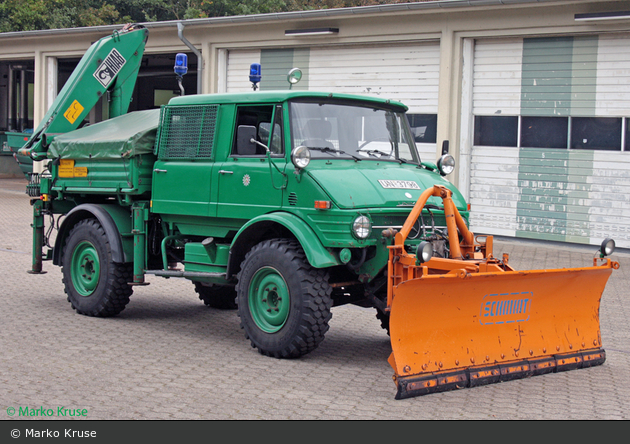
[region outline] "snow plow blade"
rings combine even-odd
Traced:
[[[479,243],[468,229],[452,203],[448,190],[437,186],[421,196],[390,250],[388,298],[392,352],[389,362],[395,372],[394,381],[397,387],[396,400],[455,389],[467,388],[554,372],[589,367],[605,363],[605,352],[602,346],[599,319],[600,301],[609,276],[620,264],[602,256],[595,258],[592,267],[565,269],[515,271],[508,263],[508,257],[498,260],[492,257],[492,238],[488,236]],[[429,196],[442,196],[450,239],[463,239],[456,245],[450,245],[451,258],[421,258],[420,247],[417,256],[405,252],[404,239]]]

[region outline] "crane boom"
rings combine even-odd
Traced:
[[[148,35],[148,30],[139,24],[127,24],[120,30],[115,31],[109,36],[101,38],[88,49],[31,137],[19,151],[20,155],[30,157],[34,160],[44,160],[47,156],[47,146],[55,135],[69,132],[78,128],[92,108],[105,93],[109,93],[109,118],[115,117],[127,113],[138,74]]]

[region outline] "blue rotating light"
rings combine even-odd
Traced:
[[[185,75],[187,73],[188,69],[187,55],[182,53],[177,53],[176,56],[175,60],[174,71],[176,75],[181,76]]]
[[[252,63],[250,66],[250,70],[249,79],[252,84],[253,89],[255,90],[257,89],[257,85],[261,80],[261,64],[259,63]]]

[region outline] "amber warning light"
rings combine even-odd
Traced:
[[[326,209],[330,209],[332,205],[333,204],[329,201],[315,201],[314,206],[317,209],[323,210]]]

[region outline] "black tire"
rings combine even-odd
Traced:
[[[273,239],[259,243],[248,252],[242,264],[238,277],[237,292],[238,312],[246,337],[261,354],[278,358],[294,358],[302,356],[316,349],[328,331],[332,305],[331,288],[328,283],[328,274],[325,270],[313,268],[308,262],[303,250],[297,241],[284,239]],[[261,313],[268,303],[270,308],[264,311],[281,314],[276,325],[272,323],[277,319],[268,319]],[[274,298],[278,300],[275,305],[271,302]],[[282,288],[276,289],[276,283]],[[269,303],[266,295],[270,295]]]
[[[129,302],[133,289],[128,283],[132,280],[133,269],[131,264],[113,263],[110,245],[104,229],[96,219],[84,219],[79,222],[71,229],[65,242],[62,254],[62,279],[67,297],[73,308],[77,313],[89,316],[107,317],[116,315],[122,311]]]
[[[390,318],[389,314],[384,312],[377,308],[376,309],[376,318],[380,321],[382,329],[386,330],[387,334],[390,335],[389,327],[390,325]]]
[[[199,282],[194,282],[196,292],[199,296],[199,299],[207,306],[215,309],[230,310],[234,310],[237,308],[236,299],[236,292],[234,287],[221,285],[209,284],[205,285]]]

